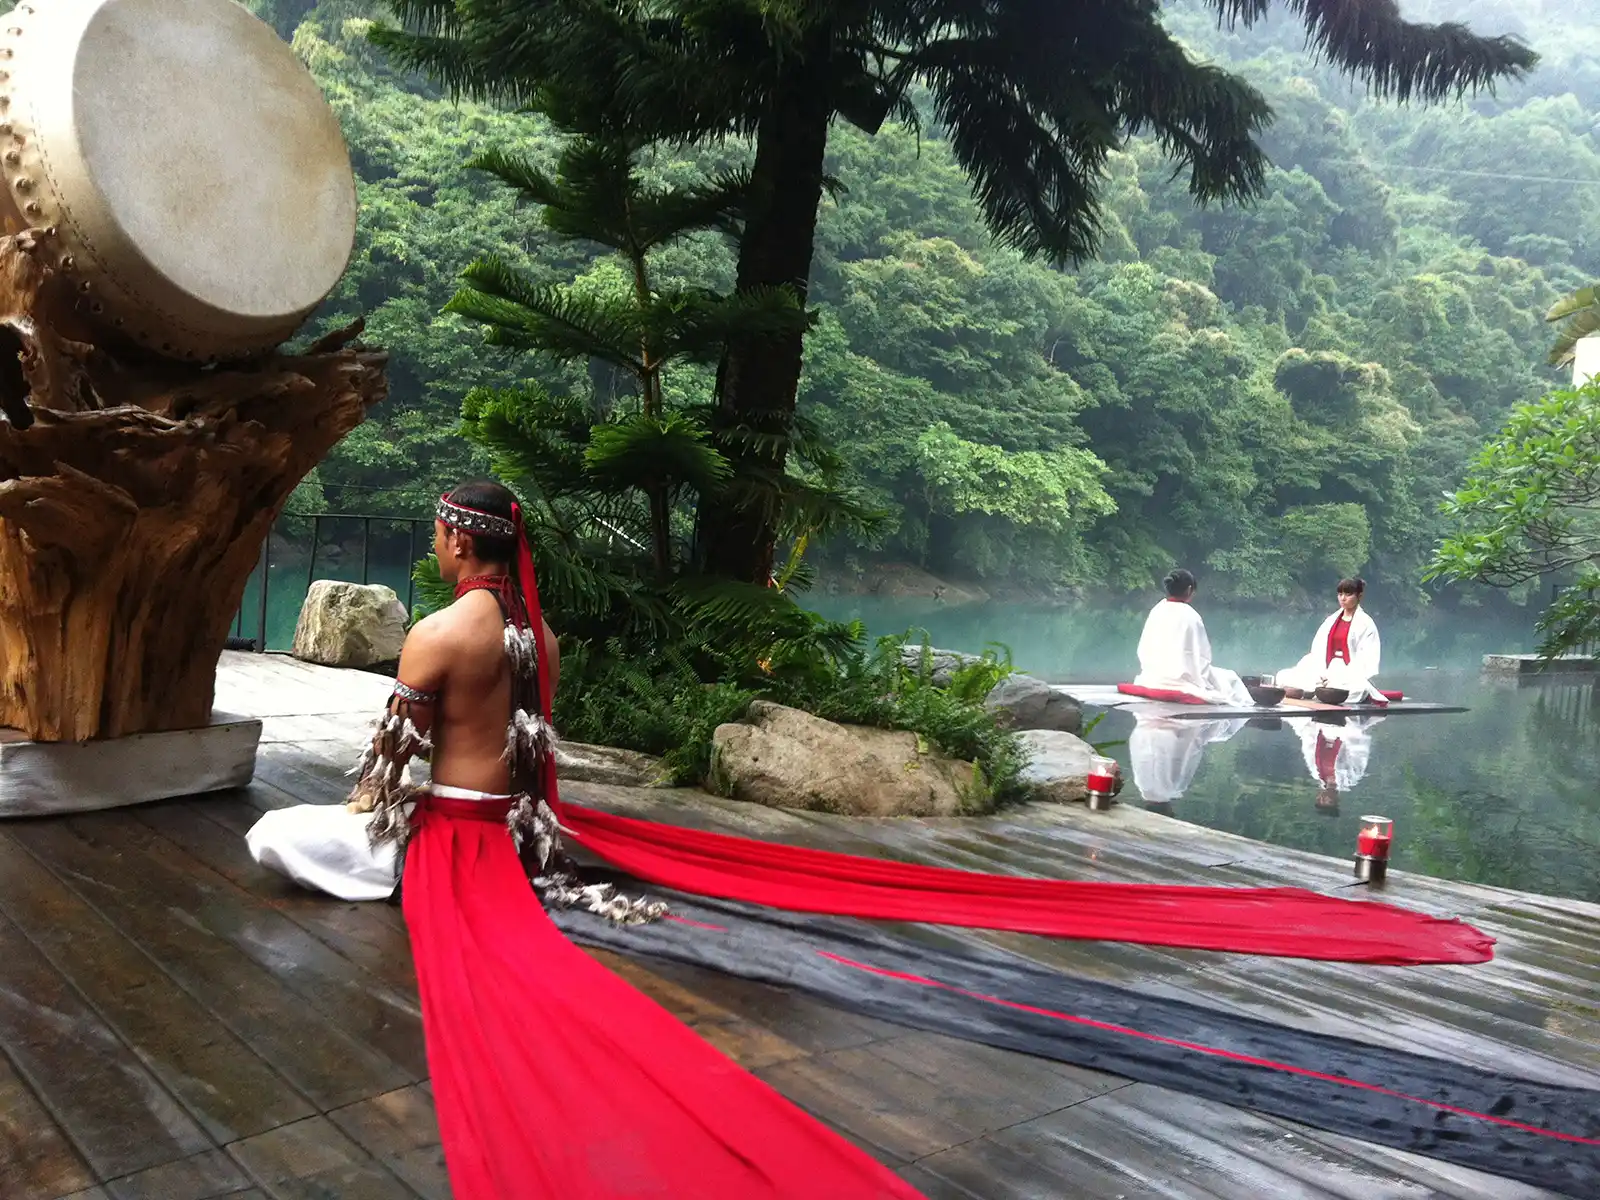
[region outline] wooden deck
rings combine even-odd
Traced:
[[[242,792],[87,815],[0,823],[0,1196],[7,1200],[275,1200],[447,1198],[405,933],[394,907],[338,903],[297,891],[251,863],[241,837],[260,809],[340,797],[365,724],[389,688],[382,678],[318,670],[285,659],[227,656],[218,706],[265,719],[258,782]],[[1551,1193],[1129,1081],[851,1016],[786,992],[693,969],[600,957],[746,1066],[900,1171],[934,1200],[1093,1197],[1526,1200]],[[1476,968],[1366,968],[996,935],[991,939],[1073,972],[1261,1016],[1559,1082],[1600,1088],[1600,907],[1396,874],[1387,891],[1396,901],[1466,918],[1500,939],[1496,961]],[[1133,809],[1025,808],[984,820],[854,822],[750,808],[698,795],[569,785],[569,795],[605,807],[814,845],[912,855],[926,861],[1085,878],[1352,887],[1347,864],[1208,831]]]

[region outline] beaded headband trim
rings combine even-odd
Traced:
[[[447,526],[469,533],[509,540],[517,538],[517,526],[509,519],[453,504],[447,496],[440,499],[436,512],[437,518]]]

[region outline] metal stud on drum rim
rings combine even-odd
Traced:
[[[339,124],[309,72],[274,31],[231,0],[51,0],[20,5],[0,20],[0,174],[6,190],[0,218],[9,233],[28,227],[41,233],[49,260],[72,279],[81,312],[166,356],[206,361],[247,356],[287,339],[338,282],[354,246],[356,206],[354,182]]]

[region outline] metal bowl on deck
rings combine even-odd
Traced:
[[[1242,675],[1241,682],[1248,688],[1254,688],[1262,685],[1262,677],[1259,675]]]
[[[1260,707],[1274,707],[1281,704],[1286,694],[1286,689],[1281,687],[1271,687],[1256,685],[1247,685],[1250,694],[1255,704]]]
[[[1333,705],[1342,705],[1347,701],[1350,694],[1349,690],[1327,687],[1318,687],[1314,694],[1317,701],[1321,703]]]

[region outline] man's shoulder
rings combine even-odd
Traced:
[[[423,647],[451,646],[459,650],[466,650],[480,643],[500,645],[504,618],[494,597],[482,591],[468,594],[448,607],[421,618],[412,628],[409,637]]]
[[[425,644],[436,640],[448,632],[451,623],[448,618],[449,608],[421,616],[408,630],[408,641],[420,644]]]

